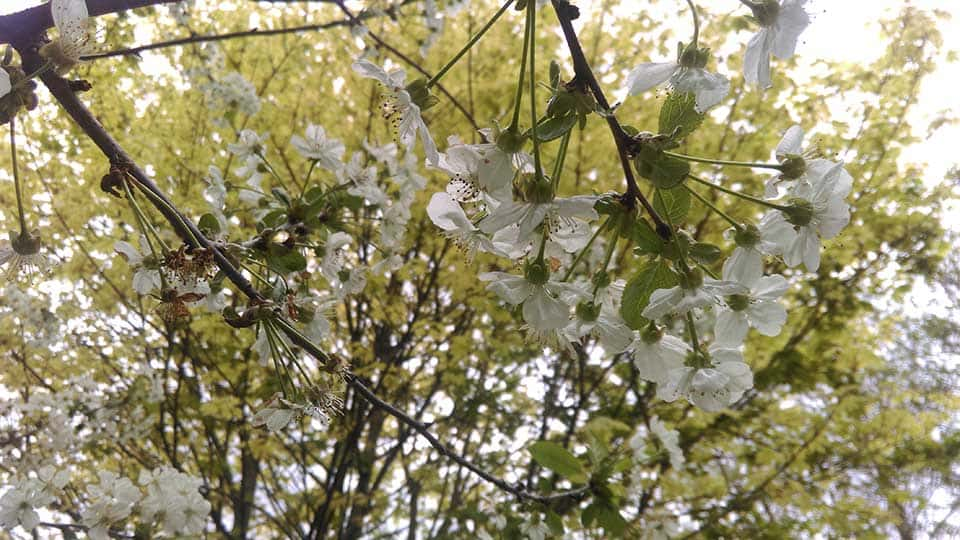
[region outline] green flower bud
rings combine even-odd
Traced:
[[[525,279],[532,284],[537,285],[543,285],[549,281],[550,273],[549,269],[544,261],[540,260],[527,263],[525,270]]]
[[[643,342],[647,344],[651,344],[659,342],[662,338],[664,331],[656,325],[652,323],[641,332],[641,338]]]
[[[697,48],[692,43],[684,48],[679,57],[678,62],[682,67],[693,68],[704,68],[709,60],[709,50],[705,48]]]
[[[11,246],[16,253],[22,256],[36,255],[40,250],[41,246],[41,242],[38,236],[28,233],[19,234],[15,236],[15,233],[11,231],[10,235],[11,241]]]
[[[551,202],[554,198],[554,192],[552,182],[544,176],[537,176],[529,174],[524,176],[521,182],[521,187],[523,195],[523,199],[528,202],[538,204],[543,204]]]
[[[752,248],[759,242],[761,237],[759,229],[754,224],[744,224],[741,228],[736,231],[734,237],[734,241],[738,247],[748,248]]]
[[[806,172],[807,168],[806,163],[803,157],[795,154],[787,155],[785,160],[781,163],[780,170],[784,179],[793,180],[799,178]]]
[[[807,200],[799,198],[790,198],[788,208],[782,211],[788,222],[798,227],[809,225],[812,220],[814,213],[813,203]]]
[[[436,97],[431,95],[427,79],[421,77],[408,84],[405,89],[411,97],[411,101],[419,107],[421,111],[426,110],[437,104],[439,101]]]
[[[599,316],[602,307],[592,302],[580,302],[576,308],[576,314],[577,318],[583,321],[590,322],[596,321]]]
[[[738,312],[745,310],[749,305],[749,296],[737,294],[726,297],[726,301],[728,306],[732,310]]]
[[[513,128],[508,129],[508,130],[501,132],[497,138],[496,143],[499,149],[506,153],[511,154],[519,152],[523,147],[526,140],[526,137]]]
[[[703,284],[703,272],[696,268],[681,274],[679,280],[681,289],[690,290],[698,288]]]

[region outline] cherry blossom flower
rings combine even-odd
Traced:
[[[682,450],[679,445],[679,431],[668,429],[664,423],[657,417],[653,417],[650,421],[650,431],[659,439],[669,456],[671,467],[675,469],[681,469],[686,461]]]
[[[667,289],[657,289],[651,295],[647,306],[642,313],[643,317],[650,320],[656,320],[670,314],[682,315],[693,309],[705,307],[714,304],[719,304],[723,297],[735,294],[746,294],[749,290],[739,283],[709,278],[701,278],[697,279],[687,279],[688,283],[683,284]]]
[[[715,325],[716,343],[734,347],[742,344],[751,326],[764,336],[777,336],[787,318],[786,310],[778,301],[786,292],[789,286],[787,280],[782,275],[763,276],[751,281],[739,281],[743,286],[750,288],[746,295],[735,295],[727,297],[725,305],[718,310]],[[730,279],[731,268],[729,259],[724,265],[723,272],[724,279]]]
[[[511,194],[511,185],[517,171],[525,172],[532,171],[533,157],[522,151],[522,140],[517,140],[518,136],[512,132],[504,132],[497,128],[485,128],[479,130],[486,140],[491,142],[472,145],[480,154],[482,158],[477,168],[478,183],[492,196],[501,201],[509,201]]]
[[[36,232],[24,233],[18,234],[14,232],[10,232],[10,241],[0,243],[0,266],[7,265],[6,276],[8,280],[23,279],[29,279],[35,275],[47,272],[53,264],[53,260],[42,252],[42,244]]]
[[[180,537],[200,535],[204,530],[211,505],[199,492],[203,481],[169,467],[162,467],[151,471],[143,471],[138,481],[146,490],[146,495],[140,503],[140,511],[144,521],[151,522],[157,517],[160,521],[163,534]]]
[[[771,210],[761,219],[760,228],[767,231],[772,241],[788,266],[795,267],[802,262],[809,271],[817,271],[820,261],[820,239],[834,238],[850,221],[850,207],[845,200],[851,189],[853,180],[840,163],[836,163],[822,175],[816,176],[808,173],[806,181],[798,183],[794,188],[788,201],[788,210]]]
[[[744,77],[748,83],[757,84],[764,88],[769,88],[772,84],[770,70],[770,54],[782,59],[793,57],[799,36],[810,23],[810,17],[804,8],[805,0],[764,0],[748,3],[761,27],[760,31],[752,37],[748,43],[743,61]]]
[[[591,302],[578,305],[575,311],[575,317],[563,331],[564,336],[572,342],[578,340],[584,336],[591,335],[595,337],[603,347],[606,354],[617,354],[627,351],[634,339],[634,333],[625,323],[618,313],[606,304],[595,304]]]
[[[468,218],[456,200],[447,193],[440,192],[433,195],[427,207],[427,214],[436,226],[444,230],[445,236],[452,239],[458,246],[466,252],[468,260],[472,260],[478,250],[506,257],[507,254],[495,246],[493,241],[481,232]]]
[[[313,160],[321,167],[332,172],[339,170],[342,166],[342,157],[345,152],[345,146],[341,141],[327,137],[324,128],[318,125],[309,124],[305,132],[306,138],[294,134],[291,138],[291,144],[304,158]]]
[[[44,45],[40,49],[40,54],[55,66],[58,73],[64,75],[80,62],[82,57],[94,52],[94,23],[89,17],[86,0],[51,0],[50,5],[52,19],[59,33],[59,38]]]
[[[481,281],[490,282],[486,289],[494,292],[503,300],[512,305],[522,305],[522,312],[524,320],[530,327],[539,332],[555,331],[565,327],[569,322],[571,305],[564,300],[570,297],[587,297],[586,293],[569,284],[549,280],[549,274],[538,264],[534,263],[528,266],[527,275],[519,276],[502,272],[493,272],[483,273],[478,276]]]
[[[742,356],[739,350],[714,346],[709,351],[709,364],[703,367],[684,366],[670,371],[666,383],[657,386],[657,398],[670,402],[683,397],[696,406],[708,412],[717,412],[737,401],[745,391],[753,386],[753,376],[749,366],[742,361]]]
[[[722,75],[710,72],[700,66],[685,66],[678,62],[664,62],[662,63],[645,63],[636,67],[627,77],[628,94],[632,96],[639,94],[659,85],[666,83],[675,91],[694,94],[696,102],[695,108],[699,112],[704,112],[721,102],[729,90],[729,80]]]
[[[479,223],[479,228],[484,232],[490,234],[515,224],[519,224],[518,241],[525,241],[541,223],[545,224],[555,241],[562,245],[569,236],[577,239],[570,246],[574,252],[577,246],[582,247],[580,240],[584,235],[589,236],[589,228],[584,220],[596,220],[598,216],[594,206],[598,197],[592,196],[580,195],[567,198],[551,198],[539,202],[535,199],[531,201],[506,202],[497,207]]]
[[[140,237],[140,250],[135,249],[129,242],[119,241],[114,244],[114,250],[123,257],[134,271],[132,285],[135,291],[142,295],[147,295],[160,288],[162,283],[160,272],[160,263],[151,253],[145,236]]]
[[[439,154],[437,148],[421,115],[421,108],[412,98],[405,83],[405,72],[401,69],[394,70],[389,73],[382,68],[366,60],[359,60],[352,65],[353,69],[363,77],[375,79],[386,87],[388,99],[384,106],[384,113],[386,117],[394,122],[398,142],[407,148],[411,148],[418,133],[423,144],[425,154],[428,163],[435,165],[439,162]]]
[[[90,504],[81,513],[83,524],[89,528],[87,532],[92,540],[105,540],[109,538],[108,530],[112,523],[125,519],[130,515],[134,505],[141,499],[142,493],[128,478],[124,478],[111,471],[99,471],[99,484],[91,485],[88,489],[91,496]]]
[[[631,354],[639,375],[642,379],[660,384],[666,384],[670,371],[684,367],[685,358],[691,351],[690,345],[677,337],[657,331],[644,331],[639,338],[635,340],[631,348]]]

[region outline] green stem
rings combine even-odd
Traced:
[[[698,47],[698,42],[700,26],[699,21],[698,14],[695,6],[692,0],[686,0],[690,8],[693,20],[694,26],[694,32],[692,41],[692,45],[694,48]]]
[[[28,81],[40,76],[49,71],[55,66],[50,60],[48,60],[36,70],[28,75],[14,86],[14,89],[25,87]]]
[[[9,124],[10,126],[10,134],[11,156],[15,187],[15,191],[20,229],[20,236],[27,236],[27,230],[23,205],[20,178],[18,170],[18,165],[16,149],[15,124],[15,116],[11,116]]]
[[[589,250],[593,243],[602,231],[606,229],[611,218],[608,218],[596,231],[591,237],[588,242],[578,254],[562,280],[564,282],[568,281],[576,268]]]
[[[696,157],[667,151],[663,151],[664,155],[692,162],[729,166],[733,166],[751,168],[765,168],[769,169],[782,170],[782,164],[777,164],[765,163],[747,162],[724,160]]]
[[[528,16],[525,26],[522,51],[520,71],[512,120],[510,126],[506,129],[509,131],[515,131],[518,129],[521,103],[524,86],[524,77],[525,73],[527,56],[529,35],[530,29]]]
[[[552,175],[553,188],[555,193],[559,185],[559,181],[563,168],[570,138],[573,130],[571,129],[562,135],[554,168]]]
[[[203,245],[193,233],[191,229],[184,221],[179,211],[174,208],[155,193],[138,183],[138,187],[140,187],[141,192],[145,194],[148,198],[152,200],[153,204],[157,206],[162,206],[170,211],[171,215],[173,215],[183,229],[190,237],[195,246],[201,246]]]
[[[605,251],[604,261],[600,271],[605,272],[609,264],[619,239],[619,234],[614,230],[614,234]],[[600,287],[599,281],[595,286],[593,292],[594,299]]]
[[[691,338],[691,342],[695,354],[699,354],[700,350],[698,337],[693,316],[692,311],[688,311],[686,314],[686,325]]]
[[[529,46],[530,63],[529,70],[529,87],[531,103],[530,105],[531,113],[531,124],[535,127],[537,122],[536,103],[535,50],[536,10],[536,1],[528,1],[527,6],[528,6]],[[534,127],[532,135],[533,149],[535,168],[535,174],[538,179],[543,175],[538,138]]]
[[[708,200],[692,189],[685,183],[683,183],[684,188],[692,195],[714,212],[716,213],[732,225],[737,231],[741,230],[742,226],[727,214],[718,208]]]
[[[431,88],[466,54],[506,11],[513,2],[513,0],[507,0],[503,5],[483,27],[467,42],[465,46],[434,75],[426,84],[427,88]]]
[[[766,207],[783,211],[791,210],[788,207],[769,202],[740,192],[735,191],[720,185],[712,183],[692,175],[688,175],[688,177],[704,185],[743,199]]]

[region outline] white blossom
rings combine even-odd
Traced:
[[[675,469],[682,469],[685,459],[682,450],[679,446],[679,435],[678,431],[669,429],[656,416],[650,419],[650,430],[660,441],[668,453],[671,467]]]
[[[682,315],[693,309],[705,307],[714,304],[719,304],[722,297],[735,294],[744,294],[749,291],[742,285],[731,281],[715,280],[711,278],[703,278],[701,285],[685,288],[680,285],[667,289],[657,289],[651,295],[647,306],[642,313],[643,317],[650,320],[657,320],[669,314]]]
[[[140,490],[127,478],[121,477],[111,471],[99,471],[99,484],[89,486],[90,502],[81,513],[83,524],[88,528],[88,534],[92,540],[104,540],[109,538],[108,531],[111,524],[126,518],[131,514],[133,507],[140,499],[142,495]]]
[[[742,355],[738,349],[711,347],[709,353],[710,365],[703,367],[685,366],[671,370],[665,384],[658,385],[657,398],[670,402],[682,397],[698,407],[709,412],[717,412],[737,401],[745,391],[753,386],[753,376],[749,366],[742,361]]]
[[[40,50],[40,54],[55,65],[58,73],[64,75],[74,66],[80,62],[82,57],[94,53],[94,23],[89,17],[86,0],[51,0],[50,5],[51,15],[55,26],[59,33],[58,39],[44,45]]]
[[[569,297],[587,297],[586,293],[568,284],[549,280],[543,283],[533,283],[524,276],[519,276],[502,272],[489,272],[478,275],[481,281],[490,282],[486,289],[496,293],[503,300],[512,305],[522,305],[522,312],[524,320],[530,327],[539,332],[558,330],[566,326],[569,322],[571,304],[563,300]]]
[[[627,77],[628,95],[636,95],[659,85],[666,83],[676,91],[684,93],[694,93],[696,101],[695,109],[702,113],[720,103],[729,91],[729,81],[722,75],[710,72],[700,67],[686,67],[677,62],[666,62],[662,63],[644,63],[635,68]]]
[[[682,368],[687,356],[691,351],[690,345],[678,338],[668,334],[664,334],[654,341],[642,337],[635,340],[632,347],[632,356],[639,375],[642,379],[660,384],[666,383],[670,372],[675,369]]]
[[[439,153],[426,125],[422,119],[420,107],[413,102],[405,87],[405,72],[401,69],[394,70],[389,73],[382,68],[366,60],[359,60],[352,65],[353,69],[363,77],[375,79],[386,87],[388,94],[388,101],[385,105],[385,115],[394,121],[397,132],[398,142],[407,148],[411,149],[418,132],[423,145],[425,154],[428,163],[435,165],[439,162]]]
[[[835,237],[850,221],[850,207],[845,200],[852,187],[852,178],[844,169],[841,163],[835,163],[830,169],[820,176],[807,175],[807,180],[797,184],[792,191],[788,204],[796,209],[796,215],[790,216],[783,210],[771,210],[761,219],[760,228],[767,231],[772,241],[788,266],[795,267],[802,262],[809,271],[815,271],[819,268],[820,258],[820,239],[829,239]]]
[[[5,96],[11,92],[12,88],[10,77],[8,72],[4,69],[0,68],[0,98]]]
[[[240,133],[236,142],[227,145],[227,149],[235,155],[241,158],[247,158],[251,156],[259,155],[263,154],[267,138],[267,134],[259,135],[254,131],[250,129],[244,129]]]
[[[160,262],[152,255],[146,236],[140,236],[140,247],[139,251],[126,241],[117,241],[114,245],[114,250],[123,257],[134,271],[132,285],[135,291],[142,295],[147,295],[156,290],[160,289],[162,282],[160,272]]]
[[[569,252],[575,251],[586,243],[581,240],[589,235],[589,227],[585,221],[599,218],[594,206],[598,197],[581,195],[567,198],[554,198],[547,202],[506,202],[497,207],[479,223],[479,227],[483,232],[491,234],[515,224],[519,224],[518,241],[528,241],[530,236],[541,223],[545,224],[552,239],[560,244]]]
[[[495,246],[493,241],[480,231],[468,218],[456,200],[447,193],[442,192],[433,194],[427,208],[427,214],[435,225],[444,230],[444,234],[451,239],[466,252],[468,259],[472,259],[477,251],[483,251],[506,257],[508,255]]]
[[[306,159],[315,160],[317,165],[332,172],[339,170],[342,166],[342,157],[345,152],[345,146],[341,141],[327,137],[324,128],[318,125],[309,124],[305,132],[306,138],[294,134],[291,138],[291,144]]]
[[[204,531],[208,514],[211,508],[211,504],[200,495],[201,480],[169,467],[161,467],[150,472],[145,470],[139,479],[139,483],[146,488],[146,495],[141,502],[140,510],[143,520],[147,522],[160,521],[162,535],[179,537],[188,536],[198,536]]]
[[[779,4],[774,0],[766,0],[753,12],[761,25],[760,31],[752,37],[748,43],[743,59],[744,77],[748,83],[757,84],[766,89],[772,85],[770,70],[770,54],[782,59],[787,59],[793,56],[799,36],[810,23],[810,17],[803,6],[807,0],[781,0]]]
[[[787,318],[786,310],[778,301],[788,290],[787,280],[781,275],[762,276],[752,281],[739,281],[750,290],[747,294],[732,297],[718,310],[715,325],[715,338],[717,343],[729,346],[738,346],[743,343],[750,326],[763,335],[772,337],[778,335]],[[723,266],[724,279],[730,279],[729,259]]]

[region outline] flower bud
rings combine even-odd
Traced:
[[[576,308],[576,314],[577,318],[583,321],[588,322],[596,321],[599,316],[601,310],[601,306],[591,302],[584,301],[579,303]]]
[[[505,131],[501,132],[497,138],[496,143],[499,149],[508,154],[518,153],[523,147],[526,140],[526,137],[520,133],[514,128],[510,128]]]
[[[552,182],[544,176],[537,176],[532,174],[528,174],[523,177],[521,181],[521,187],[524,200],[530,203],[539,204],[545,204],[551,202],[554,198],[554,192]]]
[[[782,211],[788,222],[798,227],[809,225],[812,220],[814,213],[813,203],[807,200],[800,198],[790,198],[788,207]]]
[[[709,60],[709,51],[705,48],[698,48],[692,43],[683,49],[679,57],[678,62],[682,67],[691,68],[704,68]]]
[[[689,290],[699,288],[703,283],[703,273],[698,269],[695,268],[680,274],[679,285],[682,289]]]
[[[726,297],[726,302],[728,306],[732,311],[739,312],[745,310],[749,305],[749,297],[745,295],[735,294]]]
[[[784,179],[793,180],[800,178],[807,171],[806,163],[803,157],[795,154],[792,154],[787,156],[781,164],[779,168]]]
[[[662,339],[663,333],[663,329],[659,328],[656,324],[650,323],[641,333],[641,338],[644,343],[649,344],[657,343]]]
[[[542,285],[549,280],[550,272],[548,266],[541,260],[527,263],[525,270],[525,279],[533,285]]]
[[[761,235],[759,230],[754,224],[744,224],[734,233],[734,241],[738,247],[747,248],[752,248],[760,241]]]

